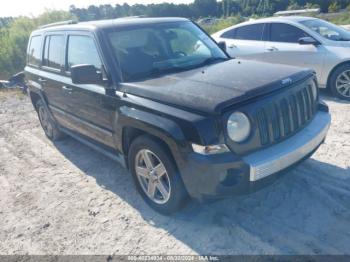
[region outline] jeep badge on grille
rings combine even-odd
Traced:
[[[282,82],[282,85],[291,84],[293,82],[291,78],[288,78],[284,79],[280,82]]]

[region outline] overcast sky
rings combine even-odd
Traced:
[[[86,7],[90,5],[94,5],[109,4],[113,5],[118,4],[122,4],[126,2],[130,5],[137,3],[143,4],[160,3],[166,2],[173,3],[190,3],[194,0],[2,0],[0,11],[0,17],[12,16],[27,15],[31,15],[35,16],[41,13],[46,9],[51,9],[68,10],[70,5],[74,4],[77,7]]]

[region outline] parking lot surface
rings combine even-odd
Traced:
[[[272,185],[254,194],[235,197],[203,205],[191,203],[182,211],[170,217],[163,216],[155,212],[146,205],[136,191],[128,172],[118,164],[70,138],[54,144],[46,138],[28,98],[12,92],[0,93],[0,254],[188,254],[350,254],[350,103],[324,96],[325,101],[329,104],[332,115],[332,123],[327,140],[313,156]]]

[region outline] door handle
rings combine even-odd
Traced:
[[[229,46],[227,47],[232,49],[238,47],[236,45],[232,44],[228,45]]]
[[[71,93],[73,90],[74,89],[66,86],[62,86],[62,88],[63,90],[69,92],[67,93]]]
[[[274,51],[278,51],[278,48],[271,46],[273,47],[269,47],[268,46],[267,51],[273,52]]]
[[[47,80],[43,78],[39,78],[38,81],[41,83],[45,83]]]

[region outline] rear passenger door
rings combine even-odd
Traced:
[[[68,107],[67,99],[61,87],[61,85],[64,61],[64,57],[65,35],[62,33],[51,33],[45,35],[43,47],[41,74],[39,81],[40,81],[49,105],[51,109],[56,108],[60,110],[66,111]],[[54,116],[55,114],[54,110],[53,112]]]
[[[83,135],[109,146],[113,145],[112,122],[113,112],[115,112],[113,98],[106,95],[106,88],[107,84],[73,84],[70,80],[64,87],[69,97],[70,128]],[[66,64],[65,68],[67,77],[70,77],[70,68],[75,65],[81,65],[85,64],[94,65],[98,73],[103,74],[104,70],[101,54],[99,51],[97,43],[94,38],[93,34],[80,32],[78,33],[68,33],[67,37],[66,58]]]
[[[221,35],[221,40],[226,42],[227,50],[228,54],[232,57],[243,57],[246,59],[254,59],[259,60],[263,59],[265,51],[264,33],[265,27],[265,23],[260,23],[258,24],[246,25],[227,31]]]

